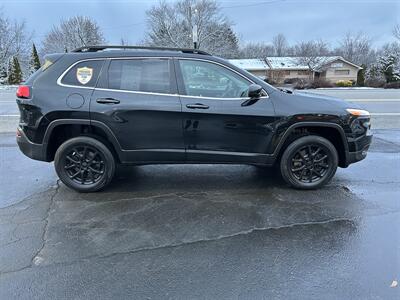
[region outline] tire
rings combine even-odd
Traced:
[[[57,149],[54,160],[56,172],[60,179],[66,186],[79,192],[92,192],[99,191],[110,183],[115,173],[115,160],[113,155],[109,149],[103,143],[92,137],[81,136],[67,140]]]
[[[324,185],[330,181],[336,172],[338,164],[338,154],[336,149],[332,143],[326,139],[319,136],[310,135],[308,136],[301,137],[291,143],[284,151],[280,161],[280,169],[283,179],[294,188],[307,190],[308,189],[315,189]]]

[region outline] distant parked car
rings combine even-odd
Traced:
[[[64,184],[78,191],[85,192],[97,191],[109,184],[113,177],[116,164],[209,163],[250,164],[268,166],[278,164],[284,180],[295,188],[310,189],[319,187],[330,181],[338,166],[343,167],[365,158],[371,141],[370,120],[369,113],[350,103],[332,98],[286,93],[271,86],[260,79],[226,61],[199,50],[133,47],[98,46],[81,48],[70,53],[47,55],[45,65],[17,89],[17,102],[21,115],[17,135],[17,142],[22,152],[31,158],[49,162],[54,160],[56,172]]]

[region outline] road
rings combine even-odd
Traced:
[[[179,298],[230,299],[234,298],[257,299],[399,299],[400,288],[389,287],[400,275],[400,130],[375,130],[374,142],[367,159],[346,169],[339,169],[332,183],[323,189],[314,191],[298,191],[287,188],[272,170],[261,169],[251,166],[206,165],[158,166],[145,166],[120,169],[117,178],[108,189],[101,193],[81,194],[73,192],[57,181],[51,164],[36,162],[25,158],[17,149],[12,132],[0,134],[0,192],[0,299],[152,299]]]
[[[301,93],[303,92],[320,94],[342,98],[356,103],[371,112],[373,116],[373,127],[377,129],[394,128],[400,128],[400,90],[388,89],[390,90],[382,89],[320,89],[316,90],[312,90],[296,91]],[[15,102],[15,89],[0,91],[0,132],[9,131],[14,131],[18,121],[19,112]]]

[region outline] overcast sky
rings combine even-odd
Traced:
[[[258,0],[219,0],[223,13],[235,24],[234,28],[238,34],[241,42],[270,42],[273,36],[278,33],[284,33],[291,44],[298,41],[323,38],[334,47],[347,31],[355,32],[362,31],[369,35],[375,46],[394,40],[391,33],[394,23],[400,23],[400,0],[270,0],[266,1]],[[158,0],[26,0],[0,0],[0,4],[3,8],[3,13],[11,18],[24,19],[29,29],[34,30],[34,40],[38,43],[53,24],[58,24],[60,19],[76,15],[87,15],[95,19],[104,31],[105,37],[110,44],[119,43],[121,37],[133,44],[143,39],[146,26],[146,20],[145,11],[153,5],[158,4]]]

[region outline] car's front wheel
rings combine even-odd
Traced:
[[[285,150],[281,158],[280,165],[281,174],[284,180],[293,187],[301,189],[315,189],[329,182],[335,174],[338,163],[338,155],[335,146],[328,140],[322,137],[310,135],[308,136],[301,137],[291,143]]]
[[[54,161],[56,171],[61,181],[67,186],[79,192],[92,192],[100,190],[110,183],[114,175],[115,169],[115,160],[113,155],[109,149],[101,142],[91,137],[82,136],[70,139],[66,141],[60,146],[56,152]]]

